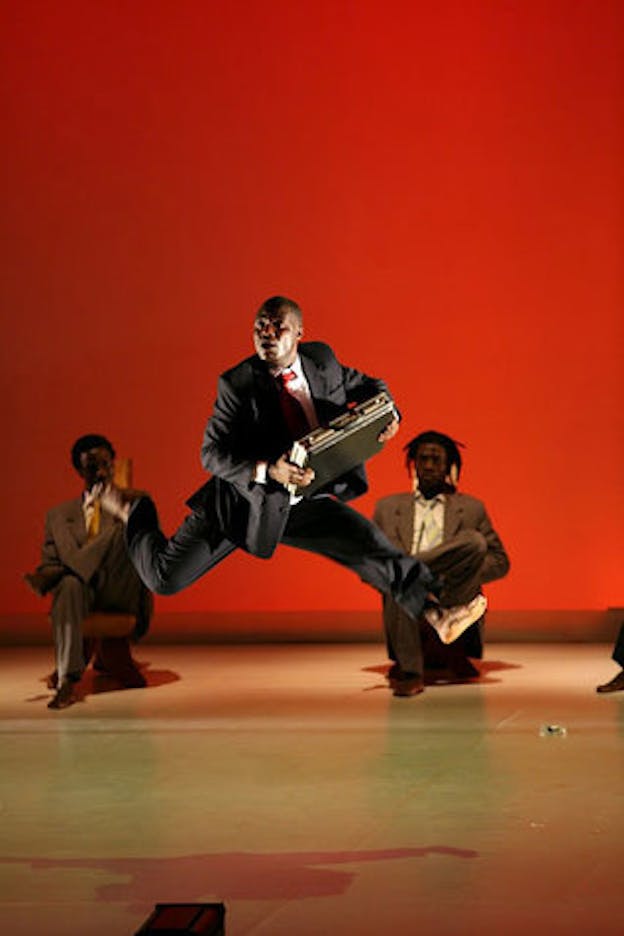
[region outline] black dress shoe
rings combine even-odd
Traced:
[[[454,676],[459,679],[471,679],[478,678],[480,675],[479,671],[471,662],[468,658],[458,658],[450,661],[450,669]]]
[[[97,652],[91,662],[93,670],[99,675],[105,676],[109,676],[110,672],[109,668]]]
[[[47,708],[56,710],[65,708],[77,701],[74,691],[75,681],[65,678],[61,684],[52,700],[48,703]]]
[[[599,693],[606,693],[624,690],[624,670],[622,670],[607,683],[597,686],[596,691]]]
[[[147,686],[147,681],[138,668],[134,667],[123,667],[125,668],[116,670],[112,675],[121,682],[124,688],[143,688]]]

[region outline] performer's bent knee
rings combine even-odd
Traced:
[[[467,547],[478,556],[482,558],[487,554],[487,542],[483,534],[477,530],[467,530],[457,535],[457,539],[461,541],[462,546]]]
[[[131,557],[136,571],[144,585],[153,593],[159,595],[166,596],[175,594],[182,590],[185,584],[178,580],[167,570],[160,569],[157,562],[150,563],[149,568],[144,561],[141,561],[141,557],[134,556],[131,551]]]
[[[84,582],[74,574],[69,573],[62,577],[53,590],[53,597],[57,599],[62,596],[66,597],[72,595],[78,596],[82,594],[85,588]]]
[[[155,594],[163,596],[168,596],[176,594],[184,588],[184,584],[172,578],[159,577],[159,578],[153,580],[149,583],[145,582],[148,588]]]

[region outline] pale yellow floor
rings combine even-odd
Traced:
[[[49,667],[49,652],[39,648],[3,651],[0,687],[1,770],[0,781],[0,933],[15,936],[131,936],[159,901],[225,901],[227,936],[287,936],[409,934],[524,936],[622,933],[624,693],[598,697],[593,687],[617,672],[607,645],[489,645],[480,683],[429,687],[421,698],[392,699],[383,679],[384,650],[376,645],[197,647],[139,647],[136,658],[149,664],[147,690],[89,692],[83,702],[63,712],[48,712],[42,678]],[[541,724],[563,724],[568,735],[540,737]]]

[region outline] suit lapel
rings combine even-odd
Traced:
[[[281,411],[279,403],[276,382],[261,361],[257,358],[253,361],[252,370],[253,389],[249,402],[253,412],[253,419],[257,425],[265,423],[267,410],[273,410],[273,420],[278,417],[281,421]]]
[[[460,497],[456,494],[447,494],[444,517],[444,539],[445,541],[455,536],[461,530],[463,515],[463,510]]]
[[[253,376],[254,385],[256,392],[263,395],[270,393],[274,385],[274,381],[264,363],[256,356],[251,360],[251,369]]]
[[[327,385],[325,369],[311,360],[300,346],[299,351],[303,371],[308,384],[313,401],[319,399],[322,400],[327,398]]]
[[[68,532],[73,538],[78,546],[82,546],[86,542],[87,534],[84,516],[82,508],[82,499],[78,498],[67,503],[63,511],[63,522]]]
[[[412,548],[413,536],[414,510],[414,499],[411,495],[407,495],[396,505],[394,514],[395,534],[395,540],[405,552],[409,554]]]

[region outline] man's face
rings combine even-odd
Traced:
[[[110,452],[107,448],[102,446],[92,448],[80,454],[80,464],[79,473],[85,482],[85,488],[90,489],[96,483],[101,483],[105,486],[112,482],[114,470],[114,462]]]
[[[436,492],[443,489],[447,470],[447,457],[445,449],[441,445],[434,443],[424,443],[418,446],[414,463],[414,467],[417,475],[420,489],[423,493]]]
[[[296,358],[298,345],[302,334],[302,328],[296,315],[289,308],[282,307],[272,314],[261,313],[256,319],[254,325],[254,344],[256,352],[259,358],[267,363],[271,370],[278,370],[290,366]]]

